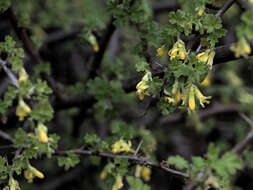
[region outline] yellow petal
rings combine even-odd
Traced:
[[[150,181],[151,176],[150,178],[151,174],[151,169],[147,167],[143,167],[142,172],[142,178],[145,179],[143,180],[147,182]]]
[[[195,109],[195,103],[194,90],[193,86],[190,87],[189,98],[189,107],[191,111],[194,111]]]
[[[113,185],[112,190],[118,190],[122,188],[123,187],[122,176],[118,175],[117,174],[115,184]]]

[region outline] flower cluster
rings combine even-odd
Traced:
[[[188,110],[190,113],[194,111],[195,111],[195,95],[199,101],[200,104],[203,109],[205,107],[204,103],[208,104],[210,103],[209,99],[211,99],[211,96],[204,96],[200,91],[197,86],[194,85],[194,84],[190,84],[185,91],[185,94],[183,96],[183,100],[182,105],[187,105],[188,103]]]
[[[184,42],[180,39],[178,39],[178,41],[174,44],[172,48],[168,53],[168,54],[170,57],[170,59],[174,59],[175,58],[183,60],[186,58],[187,53],[186,51]]]
[[[131,141],[128,141],[127,143],[123,140],[122,139],[116,142],[112,145],[112,153],[116,154],[117,153],[125,152],[134,153],[134,151],[135,150],[131,149],[132,143],[131,145]]]
[[[206,63],[208,65],[209,69],[212,69],[213,61],[215,54],[215,52],[213,50],[209,49],[203,52],[198,54],[197,57],[198,61]]]

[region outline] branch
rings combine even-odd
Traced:
[[[23,42],[24,48],[34,61],[34,64],[39,64],[41,63],[40,58],[40,56],[37,48],[33,46],[32,42],[28,36],[27,31],[25,28],[19,26],[19,24],[17,16],[14,11],[12,7],[11,7],[7,9],[6,13],[17,35],[19,39]],[[64,95],[60,92],[54,80],[45,73],[42,73],[41,76],[44,80],[46,80],[49,85],[53,90],[56,96],[60,99],[64,101],[65,99]]]
[[[8,141],[9,141],[14,144],[15,142],[15,140],[8,134],[1,130],[0,131],[0,137]]]
[[[115,19],[112,18],[109,23],[107,27],[106,28],[106,32],[105,30],[104,35],[99,43],[99,51],[94,54],[94,59],[91,65],[88,77],[90,79],[94,79],[97,75],[98,74],[97,72],[99,69],[105,52],[108,44],[112,35],[116,29],[116,26],[115,28],[114,23]]]
[[[107,153],[101,152],[84,150],[80,149],[75,149],[77,150],[71,150],[71,152],[81,155],[87,155],[91,156],[92,155],[106,158],[113,159],[119,158],[123,159],[127,159],[137,164],[152,167],[157,168],[167,172],[173,175],[184,178],[189,178],[189,175],[180,171],[176,170],[166,167],[161,163],[157,163],[148,161],[144,159],[138,158],[137,156],[133,155],[119,155]],[[56,154],[61,155],[67,155],[65,154],[69,151],[57,151]]]
[[[231,151],[237,154],[239,154],[243,152],[243,149],[244,151],[246,147],[253,139],[253,121],[249,119],[246,115],[242,114],[239,115],[250,125],[252,129],[251,129],[243,140],[234,147]],[[198,184],[194,181],[190,181],[184,188],[183,190],[191,190]],[[204,172],[201,172],[197,177],[197,179],[201,179],[203,176]]]

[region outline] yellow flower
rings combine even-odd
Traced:
[[[42,179],[44,178],[44,174],[29,164],[28,166],[28,170],[25,171],[27,171],[25,175],[25,177],[28,177],[28,179],[31,178],[32,174],[35,178],[35,176]]]
[[[209,67],[210,70],[212,67],[213,61],[215,54],[216,53],[212,50],[209,49],[204,52],[198,54],[197,57],[198,61],[206,63]]]
[[[145,179],[143,180],[147,182],[150,181],[151,176],[150,178],[151,174],[151,169],[147,167],[143,167],[141,174],[143,179]]]
[[[116,142],[112,145],[112,153],[116,154],[115,153],[125,152],[129,152],[134,153],[134,151],[135,150],[131,149],[131,141],[127,141],[129,142],[127,144],[124,140],[120,140]]]
[[[217,178],[213,176],[209,176],[207,180],[205,182],[205,187],[206,185],[207,189],[212,188],[216,189],[220,189],[220,187],[219,182]]]
[[[195,109],[195,100],[194,91],[194,87],[195,86],[191,85],[189,91],[189,107],[190,111],[194,111]]]
[[[232,44],[230,48],[234,53],[237,58],[241,56],[245,56],[251,53],[251,49],[250,45],[249,45],[244,37],[243,37],[241,38],[240,38],[238,42],[234,44]]]
[[[28,76],[29,77],[24,68],[20,68],[22,69],[19,71],[19,77],[18,81],[19,83],[22,82],[26,82],[28,80]]]
[[[199,101],[202,108],[206,107],[205,106],[204,103],[210,104],[209,103],[211,102],[207,99],[211,99],[211,96],[207,96],[207,97],[202,94],[198,88],[199,87],[194,86],[194,92]]]
[[[88,37],[88,40],[89,42],[92,46],[94,51],[97,52],[99,51],[99,46],[97,42],[96,37],[92,34],[90,33]]]
[[[204,12],[205,8],[204,6],[200,6],[202,7],[198,7],[194,10],[197,11],[198,16],[202,16]]]
[[[166,47],[165,46],[164,44],[162,47],[161,45],[161,47],[157,49],[157,56],[159,57],[166,56],[167,55],[167,51],[168,51]]]
[[[36,176],[29,170],[25,170],[24,173],[24,175],[25,179],[29,182],[27,183],[32,183],[33,182],[33,178]]]
[[[39,121],[39,123],[36,129],[35,128],[35,133],[38,140],[39,141],[45,143],[49,142],[48,141],[47,131],[47,127],[41,123]]]
[[[31,111],[30,107],[24,102],[22,98],[20,98],[19,101],[18,106],[16,110],[16,114],[19,118],[20,121],[23,121],[24,119]]]
[[[152,82],[152,75],[150,71],[147,71],[145,75],[144,75],[142,79],[136,86],[137,92],[136,92],[139,97],[140,100],[143,100],[144,99],[144,95],[149,95],[147,96],[151,95],[147,92],[147,90],[149,87],[149,85],[148,85],[151,80]]]
[[[211,75],[212,74],[208,73],[204,80],[199,84],[204,87],[205,87],[210,85],[211,83],[211,79],[210,81]]]
[[[151,171],[151,169],[147,167],[138,165],[136,167],[135,173],[135,177],[141,177],[145,180],[143,181],[147,181],[146,182],[150,181]]]
[[[166,96],[163,98],[169,103],[175,103],[176,101],[174,100],[176,99]]]
[[[12,190],[20,190],[19,184],[17,180],[16,180],[11,176],[9,179],[9,189]]]
[[[184,42],[180,39],[173,45],[173,47],[168,53],[168,54],[170,57],[170,59],[176,58],[179,59],[184,60],[186,56],[187,53],[186,52],[185,46]]]
[[[176,103],[177,103],[181,100],[181,96],[180,89],[178,81],[176,81],[173,85],[172,89],[172,93],[175,97]]]
[[[123,187],[122,176],[118,175],[116,176],[116,180],[112,188],[112,190],[118,190],[122,188]]]

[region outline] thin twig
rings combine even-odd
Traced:
[[[6,140],[12,142],[10,143],[15,143],[15,140],[8,134],[1,130],[0,131],[0,137]]]
[[[136,157],[138,156],[132,155],[120,155],[107,153],[94,151],[84,150],[77,149],[75,150],[71,150],[71,152],[81,155],[92,155],[106,158],[115,159],[117,158],[126,159],[135,163],[141,165],[152,167],[160,169],[169,173],[176,176],[185,178],[189,178],[189,175],[180,171],[169,168],[162,165],[162,164],[149,161]],[[64,155],[69,151],[58,151],[57,150],[56,155]]]
[[[142,139],[139,144],[134,154],[134,156],[138,156],[137,155],[140,149],[143,142],[143,139]]]
[[[7,62],[8,61],[4,61],[0,59],[0,64],[3,68],[11,82],[15,87],[19,88],[19,86],[18,81],[16,77],[10,69],[6,66]]]
[[[27,33],[27,30],[24,28],[19,26],[18,18],[14,11],[12,7],[11,7],[7,9],[6,13],[13,27],[15,32],[20,40],[23,42],[24,48],[26,50],[33,60],[34,64],[40,64],[41,62],[41,61],[38,49],[35,47],[34,47],[32,42]],[[54,80],[45,73],[41,73],[41,77],[45,80],[46,80],[48,84],[53,90],[56,96],[63,101],[67,100],[63,93],[60,92]]]
[[[243,149],[244,151],[246,147],[253,139],[253,129],[251,129],[243,140],[236,145],[231,151],[237,154],[239,154],[243,152]],[[191,180],[184,188],[183,190],[192,190],[197,184],[196,182]],[[252,128],[253,126],[253,121],[249,119],[246,115],[240,114],[241,115],[243,119],[247,119],[245,120]],[[204,175],[200,176],[201,173],[204,173],[202,172],[198,175],[201,177],[197,177],[197,179],[201,179],[203,176]]]

